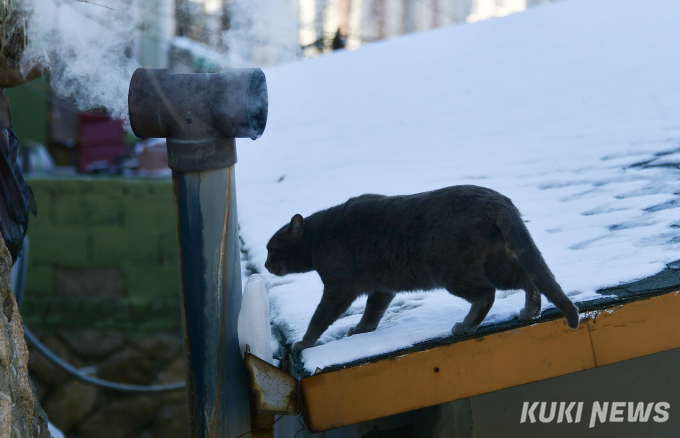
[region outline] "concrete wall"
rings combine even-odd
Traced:
[[[553,438],[582,437],[609,437],[626,438],[649,437],[680,437],[680,415],[677,410],[680,405],[680,375],[677,368],[680,363],[680,348],[538,382],[474,397],[453,403],[455,415],[454,420],[458,419],[460,427],[456,431],[455,438],[519,437],[549,437]],[[541,421],[539,407],[534,412],[534,423],[528,414],[524,423],[520,423],[524,402],[546,402],[543,420],[550,419],[551,403],[556,402],[556,412],[552,421]],[[562,402],[583,402],[582,419],[576,423],[575,414],[576,408],[572,410],[572,423],[564,417],[559,424],[559,407]],[[642,402],[646,408],[652,403],[653,407],[647,421],[629,421],[628,402],[635,407]],[[601,409],[607,404],[604,424],[592,411],[596,401]],[[668,403],[666,419],[656,411],[658,403]],[[612,413],[613,403],[623,403],[619,407]]]
[[[38,321],[33,318],[35,312],[51,314],[50,318],[58,318],[70,301],[86,306],[98,300],[127,303],[167,302],[172,308],[169,312],[179,316],[179,280],[173,194],[171,180],[75,177],[52,179],[28,179],[37,202],[38,216],[30,218],[28,232],[30,241],[29,262],[26,284],[25,316],[34,324]]]

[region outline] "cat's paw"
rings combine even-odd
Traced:
[[[520,311],[519,316],[519,320],[522,321],[528,321],[534,319],[536,319],[540,314],[540,310],[537,312],[524,308]]]
[[[452,334],[455,335],[464,335],[472,333],[475,329],[474,327],[471,327],[461,322],[459,322],[454,325],[452,329]]]
[[[313,345],[303,340],[294,343],[291,348],[292,352],[297,353],[298,353],[305,349],[312,347]]]
[[[567,321],[569,327],[573,329],[578,329],[580,321],[579,312],[578,308],[573,304],[567,310],[564,314]]]
[[[352,327],[347,331],[347,335],[348,337],[356,334],[367,333],[371,332],[375,330],[375,327],[371,328],[372,327],[367,327],[365,326],[361,327],[358,325],[353,327]]]

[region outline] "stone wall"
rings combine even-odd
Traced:
[[[48,362],[36,351],[31,349],[29,367],[39,398],[52,423],[63,431],[68,438],[185,438],[188,434],[188,410],[185,390],[159,394],[122,393],[84,384],[74,379]],[[143,385],[176,383],[185,379],[185,369],[180,332],[144,334],[131,334],[118,331],[90,329],[66,329],[40,333],[39,338],[54,352],[77,368],[86,369],[93,375],[110,381]]]
[[[11,267],[11,259],[3,240],[0,235],[0,299],[2,303],[2,312],[0,312],[0,438],[47,438],[51,436],[48,430],[46,416],[35,395],[29,378],[28,367],[29,354],[24,340],[23,321],[16,304],[11,285],[10,271]]]

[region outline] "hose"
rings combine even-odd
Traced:
[[[81,372],[77,369],[59,357],[40,341],[34,333],[24,324],[24,331],[26,339],[50,362],[76,379],[86,384],[92,385],[112,390],[124,392],[153,393],[183,390],[186,387],[185,382],[179,382],[171,384],[153,385],[142,385],[128,384],[113,382],[90,376]],[[13,287],[18,307],[22,301],[27,268],[28,250],[28,238],[25,238],[21,254],[16,263],[18,271],[14,277],[14,283]]]
[[[26,339],[49,361],[53,364],[81,382],[103,388],[124,392],[135,392],[144,393],[165,392],[185,389],[185,382],[180,382],[171,384],[153,385],[141,385],[117,383],[94,377],[82,373],[77,369],[59,357],[41,342],[25,324],[24,331]]]

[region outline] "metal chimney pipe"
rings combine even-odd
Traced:
[[[265,76],[260,69],[232,69],[220,74],[172,74],[166,70],[138,69],[132,77],[128,96],[131,127],[137,137],[166,137],[169,166],[173,171],[181,280],[182,323],[187,371],[187,395],[189,404],[190,434],[192,438],[232,438],[249,432],[250,420],[247,371],[240,354],[237,330],[237,322],[242,295],[234,168],[236,161],[235,138],[259,138],[264,130],[267,118],[268,100]]]

